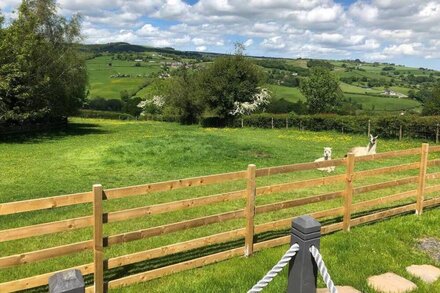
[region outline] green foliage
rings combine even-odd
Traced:
[[[235,102],[243,103],[252,101],[252,97],[259,92],[258,87],[263,83],[263,73],[254,63],[240,54],[231,56],[219,57],[208,67],[204,70],[200,72],[201,77],[202,97],[214,115],[225,118],[231,117],[231,111],[233,110]]]
[[[85,98],[85,92],[87,81],[87,74],[85,62],[77,50],[77,43],[80,39],[80,20],[78,16],[73,16],[69,21],[58,15],[55,0],[30,0],[23,1],[18,10],[18,18],[11,23],[7,28],[2,29],[0,43],[0,98],[2,102],[0,116],[0,120],[7,121],[34,121],[48,116],[55,117],[67,116],[75,112],[82,104]]]
[[[339,83],[329,70],[323,67],[313,67],[311,73],[311,75],[306,79],[302,81],[300,89],[306,98],[308,107],[310,113],[334,113],[339,105],[342,96],[342,92],[339,86]]]
[[[123,104],[121,100],[117,99],[107,99],[100,97],[96,97],[98,98],[91,99],[88,103],[87,108],[94,110],[107,111],[114,111],[118,112],[122,110]]]
[[[371,123],[371,132],[385,138],[397,138],[401,126],[402,126],[405,137],[428,139],[432,140],[435,139],[437,125],[440,121],[440,116],[424,117],[410,115],[398,116],[390,115],[369,117],[371,116],[357,116],[329,114],[307,115],[279,114],[274,114],[264,113],[262,114],[256,114],[243,117],[245,126],[261,128],[271,128],[272,119],[273,117],[275,127],[282,128],[286,127],[286,119],[288,119],[290,127],[296,128],[300,128],[313,131],[328,131],[333,130],[342,131],[343,128],[344,133],[357,133],[361,134],[367,132],[368,119]],[[235,127],[241,127],[241,120],[237,119],[228,125]]]
[[[116,112],[112,111],[105,111],[86,109],[82,109],[77,113],[76,117],[89,118],[97,118],[104,119],[123,120],[135,120],[136,118],[129,114]]]
[[[328,69],[328,70],[332,70],[334,69],[334,65],[329,62],[324,60],[312,59],[307,61],[307,67],[312,68],[318,67],[322,67]]]
[[[437,83],[437,84],[433,86],[428,97],[426,97],[424,106],[422,112],[423,115],[440,115],[440,82]]]
[[[198,123],[201,116],[205,108],[205,103],[202,98],[202,88],[200,85],[200,75],[185,71],[181,76],[177,76],[170,80],[169,86],[166,93],[166,106],[165,110],[169,110],[165,114],[174,114],[178,116],[181,124],[193,124]]]

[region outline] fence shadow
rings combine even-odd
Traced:
[[[71,136],[80,136],[92,134],[107,134],[111,132],[107,130],[103,130],[99,124],[89,123],[76,123],[69,122],[66,127],[62,129],[58,129],[42,131],[26,133],[18,134],[12,134],[0,135],[0,143],[6,144],[29,143],[40,143],[44,142],[48,140],[55,140]]]

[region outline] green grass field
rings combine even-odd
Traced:
[[[368,110],[384,112],[394,112],[412,109],[418,111],[421,106],[419,102],[414,100],[403,98],[402,99],[377,96],[376,95],[382,92],[380,89],[374,89],[370,91],[363,88],[350,85],[345,83],[341,83],[341,88],[344,93],[344,98],[350,98],[355,102],[362,104],[363,110]],[[280,99],[282,98],[293,103],[299,100],[305,101],[305,98],[300,91],[299,88],[295,88],[276,85],[268,85],[268,87],[272,93],[272,96],[276,99]],[[368,93],[374,94],[369,96]]]
[[[87,61],[87,65],[89,76],[90,98],[98,97],[118,99],[120,98],[120,92],[125,90],[129,92],[136,91],[146,80],[145,76],[160,70],[160,63],[152,63],[142,62],[140,67],[135,67],[135,62],[116,60],[111,60],[111,56],[102,56]],[[119,78],[111,78],[112,75],[115,75],[119,73],[132,75],[131,77]],[[112,66],[107,65],[112,62]],[[138,77],[139,74],[143,77]]]
[[[381,97],[358,94],[344,94],[345,98],[351,98],[352,100],[362,104],[363,110],[367,110],[389,112],[393,112],[405,110],[416,110],[416,111],[420,108],[421,104],[417,101],[405,98],[398,99],[398,98]]]
[[[300,92],[299,88],[295,88],[277,85],[269,84],[271,85],[267,85],[274,99],[284,99],[290,102],[294,103],[300,100],[305,101],[305,99],[304,95]]]
[[[215,129],[156,122],[127,122],[107,120],[73,119],[68,131],[4,139],[0,145],[2,157],[2,172],[7,175],[0,178],[0,203],[92,190],[92,184],[101,183],[106,188],[118,187],[246,169],[248,164],[255,163],[258,168],[311,161],[322,156],[322,148],[328,146],[333,147],[333,158],[342,158],[350,147],[367,145],[366,136],[348,135],[332,132],[303,132],[292,129]],[[194,288],[193,292],[242,291],[263,275],[264,271],[274,263],[285,247],[262,252],[248,260],[237,258],[221,264],[169,277],[141,285],[120,290],[133,292],[155,290],[171,290],[183,282],[184,276],[190,279],[182,288]],[[243,208],[244,200],[218,204],[135,219],[105,225],[104,235],[112,235]],[[230,221],[112,246],[105,250],[106,257],[114,257],[243,227],[244,220]],[[243,189],[246,182],[238,181],[229,183],[119,199],[105,202],[104,211],[113,211]],[[0,257],[91,239],[92,233],[90,227],[56,234],[33,237],[28,240],[17,240],[0,243]],[[22,278],[87,263],[92,261],[92,253],[87,251],[71,255],[0,270],[0,282]],[[0,217],[0,230],[81,216],[91,215],[91,204],[84,204],[76,206]],[[110,272],[106,278],[113,278],[163,266],[181,260],[243,245],[240,241],[147,262]],[[337,263],[338,255],[354,257],[356,246],[363,243],[363,238],[349,242],[351,238],[362,237],[363,232],[353,232],[353,237],[340,232],[323,239],[330,242],[323,247],[337,247],[338,254],[332,257],[328,250],[324,252],[330,264]],[[256,224],[321,210],[341,206],[341,199],[257,215]],[[344,185],[338,184],[333,186],[318,186],[308,189],[257,197],[257,206],[341,189]],[[330,176],[317,170],[259,178],[257,184],[261,186],[295,180]],[[371,244],[381,248],[379,255],[386,259],[393,258],[405,263],[413,261],[414,254],[403,254],[404,246],[386,253],[384,238],[380,237]],[[408,140],[378,140],[378,152],[419,147],[422,141]],[[395,164],[418,161],[417,156],[393,159],[383,162],[371,162],[358,165],[357,170]],[[416,170],[395,174],[391,174],[365,179],[355,183],[361,185],[390,180],[418,174]],[[378,197],[416,187],[413,184],[369,193],[355,198],[355,202]],[[361,280],[346,270],[353,267],[342,266],[337,276],[347,284],[360,284]],[[368,263],[358,276],[384,269],[383,263],[364,256]],[[409,229],[407,238],[433,234],[436,228],[432,227],[412,233]],[[230,277],[232,273],[250,265],[259,267],[255,270],[243,272],[242,276],[235,281]],[[431,217],[427,214],[414,223],[415,227],[425,220],[429,225]],[[257,236],[260,240],[281,235],[277,232]],[[279,278],[272,292],[283,285],[283,279]],[[336,174],[344,174],[344,168],[336,168]],[[213,270],[219,279],[211,277]],[[362,266],[355,261],[355,269]],[[440,169],[430,167],[430,172]]]

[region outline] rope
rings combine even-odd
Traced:
[[[325,282],[328,289],[329,289],[330,293],[338,293],[338,291],[334,284],[326,267],[321,255],[319,251],[315,246],[311,246],[309,250],[314,258],[317,265],[320,273],[323,278],[324,282]]]
[[[279,262],[264,276],[261,280],[248,291],[248,293],[254,293],[261,292],[278,274],[289,262],[299,249],[299,245],[297,244],[293,244],[289,249],[283,256]]]

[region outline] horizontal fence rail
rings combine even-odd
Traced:
[[[104,292],[104,287],[113,288],[153,279],[177,272],[206,265],[241,255],[247,256],[262,249],[289,243],[290,237],[286,236],[255,242],[257,234],[290,229],[292,217],[265,222],[260,221],[259,215],[328,201],[337,206],[327,209],[314,205],[318,210],[308,213],[315,218],[329,222],[320,228],[323,234],[344,230],[348,231],[352,227],[409,212],[415,212],[420,215],[424,208],[440,205],[440,198],[433,193],[440,192],[440,184],[435,184],[435,180],[440,179],[440,172],[428,172],[429,167],[440,166],[440,159],[428,160],[428,153],[440,152],[440,147],[423,144],[421,148],[394,151],[358,157],[351,155],[345,158],[327,161],[295,164],[257,169],[253,164],[243,171],[160,182],[120,188],[104,189],[100,186],[94,186],[93,191],[88,192],[0,204],[0,216],[4,216],[81,204],[93,204],[93,214],[86,216],[8,229],[0,231],[0,242],[11,241],[92,227],[94,232],[94,239],[0,257],[0,268],[9,268],[85,251],[93,252],[95,262],[77,266],[83,275],[94,274],[94,284],[86,289],[87,292]],[[246,224],[240,228],[128,254],[105,259],[105,248],[115,245],[230,221],[242,219]],[[103,201],[170,191],[180,189],[239,181],[243,182],[243,189],[120,210],[108,212],[103,211]],[[206,214],[197,218],[193,218],[113,235],[103,235],[103,226],[107,224],[229,202],[238,201],[246,203],[240,208],[216,214]],[[244,248],[231,246],[226,250],[172,264],[110,281],[104,285],[105,271],[121,267],[223,243],[239,243],[244,240]],[[346,171],[340,174],[257,187],[257,178],[281,174],[298,172],[341,165]],[[49,277],[58,272],[52,272],[0,284],[0,292],[13,292],[47,285]],[[359,171],[354,167],[359,163],[400,157],[417,155],[420,161]],[[331,186],[337,190],[294,198],[290,197],[293,192],[317,186]],[[355,184],[358,180],[398,173],[407,177],[367,184]],[[363,199],[363,194],[405,186],[407,190],[379,197]],[[257,205],[256,200],[263,196],[286,193],[284,200]],[[408,176],[404,172],[418,169],[419,176]]]

